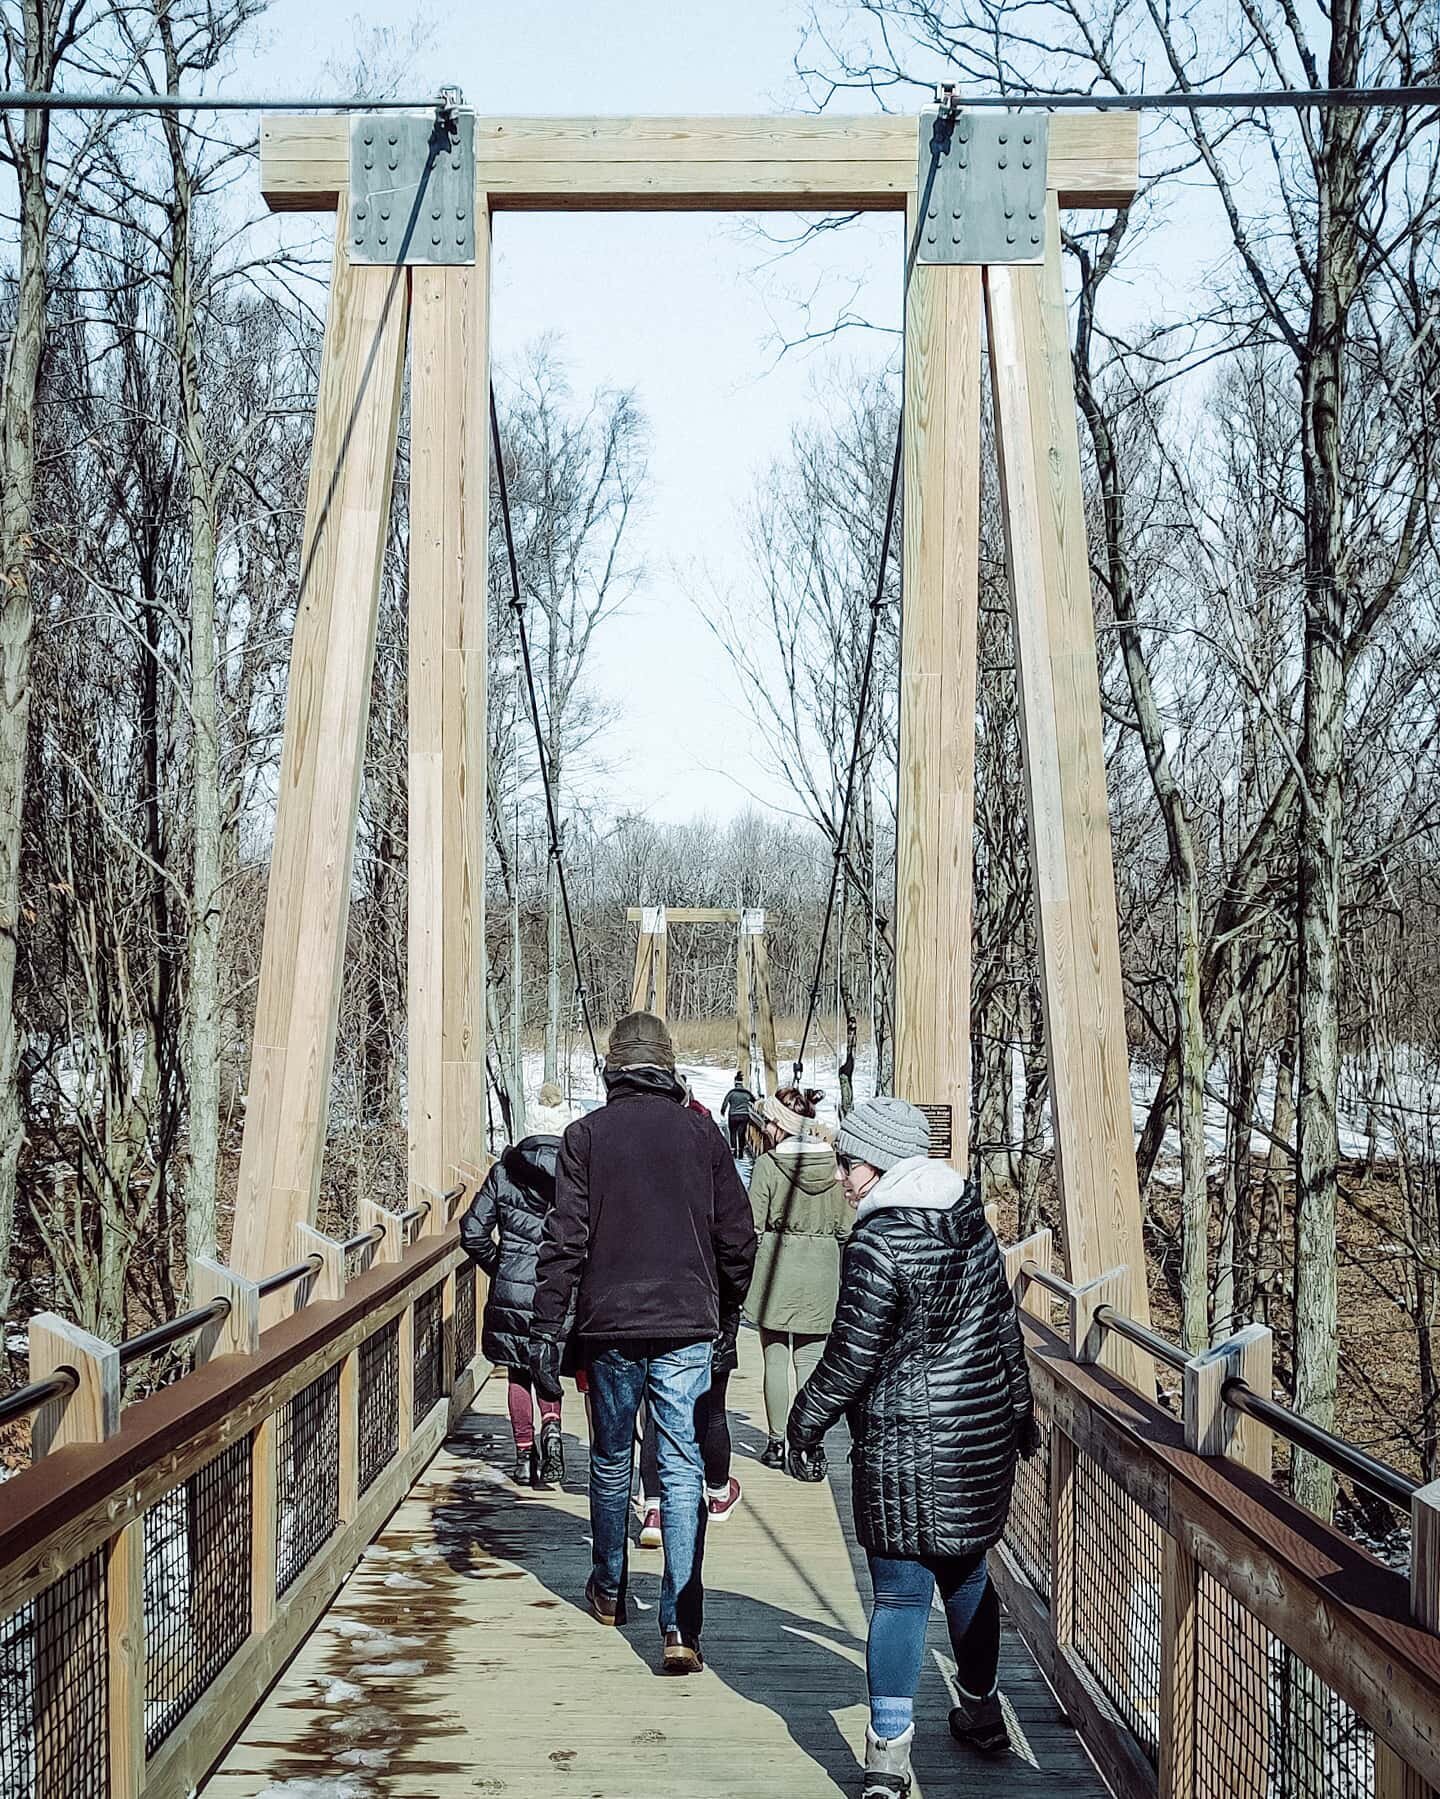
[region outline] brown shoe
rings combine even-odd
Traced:
[[[623,1595],[606,1595],[596,1587],[593,1578],[587,1584],[585,1595],[587,1607],[592,1617],[603,1626],[612,1627],[626,1623],[626,1610]]]
[[[698,1643],[688,1643],[675,1628],[664,1633],[661,1672],[667,1675],[686,1675],[702,1671],[704,1664]]]

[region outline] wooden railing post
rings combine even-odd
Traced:
[[[251,1592],[251,1632],[253,1637],[265,1636],[273,1624],[276,1608],[278,1528],[276,1445],[277,1441],[277,1416],[272,1411],[256,1428],[251,1439],[252,1516],[250,1570]]]
[[[1052,1295],[1037,1283],[1023,1281],[1021,1271],[1028,1261],[1047,1274],[1053,1266],[1053,1233],[1046,1227],[1003,1250],[1005,1276],[1020,1309],[1048,1323],[1051,1315]]]
[[[235,1354],[252,1355],[259,1352],[260,1314],[258,1284],[210,1258],[191,1258],[189,1267],[191,1291],[198,1306],[222,1297],[230,1301],[230,1311],[225,1318],[207,1325],[195,1338],[195,1363],[197,1367],[220,1356]]]
[[[1075,1444],[1052,1419],[1050,1481],[1051,1588],[1051,1614],[1057,1648],[1066,1650],[1073,1641],[1075,1613]]]
[[[343,1242],[327,1236],[306,1223],[297,1223],[293,1229],[297,1259],[319,1256],[321,1265],[308,1282],[302,1282],[305,1304],[314,1301],[337,1301],[343,1299],[346,1281],[346,1257]]]
[[[143,1783],[145,1758],[144,1731],[145,1642],[143,1583],[143,1515],[123,1524],[106,1546],[107,1754],[111,1799],[138,1799]],[[32,1423],[32,1456],[35,1460],[68,1447],[104,1442],[119,1430],[121,1404],[119,1349],[52,1313],[34,1316],[29,1327],[30,1376],[37,1381],[66,1368],[74,1372],[78,1385],[68,1397],[50,1402],[37,1413]],[[90,1677],[81,1633],[59,1608],[38,1606],[35,1667],[43,1672],[37,1703],[36,1793],[60,1795],[77,1791],[79,1745],[73,1744],[63,1721],[74,1714],[74,1690]],[[60,1722],[48,1728],[44,1720],[52,1711]]]
[[[1269,1481],[1273,1473],[1273,1434],[1268,1428],[1224,1403],[1223,1388],[1230,1379],[1239,1378],[1266,1400],[1273,1396],[1273,1335],[1268,1327],[1253,1323],[1220,1344],[1191,1357],[1183,1372],[1184,1427],[1187,1447],[1199,1454],[1227,1457]]]
[[[1414,1621],[1433,1633],[1440,1634],[1440,1480],[1420,1488],[1413,1497],[1411,1509],[1412,1529],[1410,1584],[1411,1610]],[[1436,1799],[1436,1791],[1383,1740],[1376,1739],[1375,1799]]]
[[[1075,1286],[1071,1310],[1070,1346],[1073,1358],[1079,1363],[1094,1363],[1100,1361],[1107,1334],[1095,1317],[1099,1309],[1106,1305],[1125,1312],[1131,1289],[1131,1280],[1128,1268],[1118,1267],[1109,1270],[1086,1283]]]
[[[1193,1556],[1176,1537],[1165,1535],[1161,1615],[1161,1678],[1159,1716],[1159,1744],[1158,1799],[1191,1799],[1195,1789],[1198,1628],[1198,1568]]]

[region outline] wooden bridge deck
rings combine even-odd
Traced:
[[[211,1799],[412,1799],[505,1794],[521,1799],[811,1799],[858,1791],[857,1754],[864,1732],[863,1638],[868,1581],[851,1532],[847,1472],[839,1457],[829,1487],[800,1485],[753,1459],[762,1444],[758,1343],[746,1332],[730,1401],[745,1502],[707,1543],[706,1673],[683,1680],[655,1676],[659,1552],[634,1551],[631,1623],[621,1632],[604,1631],[579,1608],[589,1561],[582,1417],[575,1399],[566,1398],[568,1476],[562,1493],[517,1491],[503,1473],[512,1458],[501,1384],[493,1381],[397,1513],[203,1790]],[[948,1795],[1063,1795],[1100,1799],[1107,1791],[1019,1640],[1007,1632],[1001,1680],[1012,1709],[1013,1756],[990,1763],[955,1747],[945,1731],[948,1643],[937,1611],[917,1706],[916,1789],[927,1799]]]

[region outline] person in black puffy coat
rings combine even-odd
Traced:
[[[938,1583],[960,1674],[950,1728],[957,1739],[987,1752],[1009,1745],[998,1693],[999,1611],[984,1559],[1005,1528],[1018,1454],[1033,1454],[1038,1444],[1023,1340],[1000,1254],[974,1188],[942,1161],[931,1160],[925,1114],[900,1099],[865,1101],[847,1116],[836,1143],[837,1159],[856,1216],[842,1262],[839,1305],[821,1361],[794,1401],[787,1430],[791,1450],[812,1453],[843,1414],[851,1424],[854,1523],[869,1560],[875,1599],[866,1649],[871,1718],[866,1740],[865,1799],[903,1799],[909,1794],[913,1709],[932,1595]]]
[[[491,1363],[509,1369],[508,1402],[516,1456],[514,1478],[518,1483],[534,1485],[564,1481],[564,1465],[560,1402],[539,1397],[540,1441],[537,1449],[529,1350],[537,1277],[537,1259],[547,1214],[554,1205],[560,1136],[537,1133],[506,1149],[476,1194],[460,1225],[461,1245],[490,1281],[481,1334],[481,1351]]]

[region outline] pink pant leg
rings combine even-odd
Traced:
[[[507,1399],[509,1416],[517,1452],[527,1451],[534,1447],[535,1431],[529,1376],[510,1369]],[[545,1411],[542,1403],[542,1418]]]
[[[561,1420],[562,1406],[562,1401],[552,1401],[541,1398],[539,1402],[539,1412],[542,1425],[553,1422],[557,1423]]]

